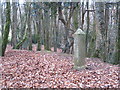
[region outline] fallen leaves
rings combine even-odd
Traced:
[[[0,68],[1,78],[0,82],[2,83],[1,87],[4,88],[48,88],[89,88],[87,87],[96,88],[94,87],[98,88],[102,87],[103,88],[118,88],[119,84],[119,80],[118,76],[119,72],[119,67],[116,65],[112,65],[104,63],[98,59],[87,58],[86,60],[86,64],[88,67],[92,69],[86,69],[79,71],[72,69],[74,64],[73,65],[72,56],[64,56],[63,54],[53,53],[55,52],[50,53],[44,52],[39,52],[23,50],[8,50],[5,55],[5,57],[0,57],[0,63],[1,61]]]

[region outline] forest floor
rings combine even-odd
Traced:
[[[0,82],[0,87],[3,88],[89,88],[87,87],[94,88],[118,88],[120,83],[118,78],[119,74],[120,70],[119,72],[120,67],[117,65],[113,65],[105,63],[96,58],[86,58],[86,66],[89,68],[78,70],[73,69],[73,56],[71,55],[63,54],[59,52],[55,53],[56,52],[38,51],[34,51],[36,50],[31,51],[23,50],[14,50],[9,46],[8,46],[4,57],[0,57],[0,71],[1,75]]]

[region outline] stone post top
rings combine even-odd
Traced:
[[[82,29],[78,28],[76,32],[74,34],[80,35],[81,34],[85,34],[83,30],[82,32]]]

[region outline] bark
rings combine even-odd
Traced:
[[[4,32],[2,44],[2,51],[1,56],[4,56],[5,55],[5,51],[7,46],[8,41],[8,37],[10,29],[10,25],[11,21],[10,16],[10,1],[8,2],[6,2],[6,22]]]
[[[25,19],[21,24],[22,28],[21,26],[20,34],[21,32],[21,36],[19,40],[22,40],[24,36],[26,28],[27,21],[27,17],[25,17]],[[24,43],[23,43],[20,48],[23,49],[21,48],[25,48],[25,47]],[[24,26],[22,26],[22,25],[23,25]],[[25,41],[24,40],[24,42],[25,42]]]
[[[117,54],[118,52],[117,57],[118,57],[117,60],[117,64],[119,64],[120,62],[120,7],[118,13],[119,13],[118,18],[119,22],[118,20],[118,37],[117,50]],[[120,2],[119,1],[119,3],[120,3]]]
[[[50,35],[49,37],[50,32],[49,29],[50,22],[50,18],[49,13],[50,15],[49,7],[46,5],[45,4],[46,8],[44,11],[44,33],[45,35],[44,40],[44,44],[45,50],[50,50],[50,43],[49,39]]]
[[[68,33],[69,35],[68,30],[69,26],[68,28],[69,25],[66,25],[69,23],[65,20],[68,20],[64,18],[62,10],[62,3],[60,1],[58,4],[58,7],[59,19],[64,25],[65,31],[64,39],[64,43],[65,47],[63,52],[65,53],[67,51],[67,47],[65,46],[68,46],[68,39],[67,41],[68,38]]]
[[[21,35],[20,39],[22,39],[23,38],[26,26],[27,19],[26,16],[27,18],[26,14],[25,17],[22,17],[22,15],[20,5],[18,6],[19,10],[20,22],[21,22],[20,25],[20,35]]]
[[[31,6],[28,2],[28,8],[27,6],[28,10],[28,19],[27,17],[28,21],[27,19],[28,29],[29,32],[28,33],[29,40],[28,38],[29,44],[29,50],[32,50],[32,35],[31,22],[32,18],[31,20]]]
[[[90,57],[94,57],[95,48],[96,36],[96,20],[94,12],[93,14],[93,27],[92,28],[93,30],[91,34],[90,33],[91,37],[89,43],[88,54],[86,54]],[[93,11],[94,9],[94,4],[93,6]],[[92,52],[92,53],[91,54],[91,52]]]
[[[105,19],[106,31],[106,37],[107,39],[105,45],[106,43],[106,50],[107,54],[106,52],[106,58],[109,54],[108,49],[109,49],[108,44],[108,31],[109,19],[109,6],[106,2],[105,9]]]
[[[83,29],[84,23],[84,17],[86,12],[84,6],[84,2],[82,2],[82,22],[81,29]]]
[[[23,38],[12,48],[15,49],[20,49],[25,42],[28,38],[27,32],[28,34],[28,29],[29,28],[25,28]],[[26,25],[24,26],[26,27]]]
[[[0,12],[1,24],[1,36],[3,37],[4,24],[4,15],[3,17],[4,13],[3,15],[4,11],[3,13],[3,7],[1,1],[0,3]]]
[[[78,8],[76,8],[73,15],[73,24],[76,31],[78,28]]]
[[[108,43],[107,41],[108,45],[108,51],[106,57],[107,55],[107,62],[111,63],[112,64],[117,64],[118,62],[116,56],[117,58],[116,53],[117,55],[117,50],[116,45],[117,47],[117,41],[116,43],[118,36],[117,38],[118,32],[119,32],[117,26],[118,28],[118,18],[117,14],[118,16],[117,12],[118,14],[117,9],[117,5],[115,4],[109,4],[111,5],[111,9],[109,9],[111,12],[110,20],[107,21],[110,21],[111,25],[109,26],[109,30],[107,31],[107,35]],[[116,7],[116,11],[115,9]]]
[[[37,28],[36,23],[34,18],[32,19],[33,21],[32,20],[33,28],[33,32],[32,39],[32,43],[37,44]]]
[[[20,40],[20,41],[23,40],[23,38],[26,33],[26,37],[29,37],[30,36],[30,33],[29,32],[31,28],[30,28],[31,26],[29,25],[30,23],[29,23],[30,21],[29,20],[30,19],[30,16],[29,16],[29,5],[30,5],[29,2],[26,3],[26,5],[24,5],[24,11],[26,12],[23,14],[25,16],[21,18],[24,20],[25,17],[25,22],[22,23],[23,27],[21,31],[21,35],[22,36]],[[22,49],[28,50],[27,49],[29,49],[29,40],[30,40],[30,38],[28,38],[22,43],[21,47],[22,47]],[[30,43],[32,43],[30,42]],[[31,45],[32,45],[32,44]]]
[[[117,26],[119,27],[119,26],[118,23],[115,22],[119,22],[119,19],[117,15],[120,13],[117,12],[117,8],[116,10],[113,9],[117,6],[114,4],[110,4],[111,6],[111,9],[108,8],[110,7],[106,6],[109,5],[108,3],[106,4],[105,17],[104,14],[104,8],[101,8],[105,5],[104,4],[100,2],[101,3],[96,3],[96,17],[97,15],[96,19],[98,19],[98,28],[97,32],[99,32],[99,36],[97,33],[97,50],[95,51],[99,52],[98,55],[101,58],[106,62],[110,63],[115,64],[119,63],[119,59],[116,59],[120,56],[118,55],[119,53],[119,48],[118,50],[119,46],[119,29],[118,27],[118,32],[117,30]],[[109,22],[111,24],[108,29]],[[109,12],[110,10],[111,14],[109,14]],[[107,15],[111,15],[109,16]],[[110,19],[108,18],[110,17]],[[116,39],[117,37],[117,41]],[[99,37],[101,38],[98,38]]]
[[[89,27],[89,10],[87,13],[87,24],[86,37],[86,55],[88,52],[88,39]],[[87,11],[89,8],[89,0],[86,2],[87,7]]]
[[[41,25],[42,13],[41,15],[42,10],[40,8],[38,14],[39,12],[38,17],[39,22],[38,20],[39,25],[36,27],[38,27],[37,32],[37,41],[38,45],[37,46],[37,50],[40,51],[41,49],[41,34],[42,36],[41,31],[42,27],[41,29]],[[43,4],[39,3],[40,6]]]
[[[41,51],[41,22],[40,20],[37,24],[36,22],[37,26],[37,43],[38,43],[37,47],[37,51]]]
[[[58,32],[57,19],[57,9],[58,11],[57,3],[53,2],[52,4],[51,2],[51,9],[50,7],[51,11],[51,27],[52,33],[51,37],[52,35],[51,42],[52,40],[52,45],[54,48],[54,52],[57,52],[57,47],[58,39],[57,41],[58,36]],[[51,32],[50,31],[50,33],[51,33]]]
[[[12,48],[14,49],[19,49],[27,39],[27,35],[25,34],[22,40],[16,44],[17,45]]]
[[[117,4],[113,3],[110,3],[110,5],[112,5],[111,13],[112,12],[111,16],[112,18],[111,17],[112,22],[111,20],[112,24],[111,27],[108,33],[109,38],[108,36],[109,40],[109,47],[108,58],[108,62],[114,64],[119,64],[120,63],[119,59],[120,61],[120,13],[119,4],[120,2],[115,3]],[[117,10],[114,10],[115,9]]]
[[[68,41],[69,33],[71,21],[71,17],[73,16],[74,11],[76,7],[74,7],[72,1],[70,4],[70,10],[68,16],[67,14],[67,18],[64,18],[62,10],[62,4],[60,1],[58,4],[58,9],[59,19],[64,25],[65,31],[64,40],[64,44],[65,48],[64,46],[63,51],[65,53],[69,53],[70,51],[70,45]]]
[[[54,16],[54,37],[53,35],[54,39],[54,52],[57,52],[57,31],[58,33],[57,29],[57,27],[56,23],[57,25],[56,20],[56,16]]]
[[[42,16],[42,10],[37,7],[37,5],[42,6],[42,3],[34,3],[33,10],[36,12],[34,13],[35,15],[34,21],[35,19],[34,23],[35,21],[34,30],[35,32],[35,28],[37,33],[35,33],[37,41],[37,51],[41,51],[41,42],[42,36],[41,38],[42,33],[41,35],[42,32],[41,31],[42,27],[41,29]]]
[[[18,40],[18,44],[22,39],[23,41],[23,38],[26,32],[27,20],[28,16],[27,18],[27,13],[28,11],[24,5],[24,9],[25,13],[23,15],[21,11],[20,5],[18,6],[19,10],[20,20],[21,24],[20,22],[20,27],[19,31],[20,35]],[[24,49],[22,48],[27,49],[27,43],[26,45],[27,40],[27,38],[22,44],[21,46],[20,44],[20,49]]]
[[[17,41],[17,10],[18,6],[17,8],[17,2],[12,2],[12,27],[11,25],[12,29],[12,36],[11,45],[14,47],[16,45]]]
[[[59,16],[59,20],[61,20],[61,21],[65,26],[66,24],[66,22],[64,16],[63,18],[62,8],[61,4],[63,3],[59,2],[58,5],[58,10]]]
[[[82,27],[81,16],[82,16],[81,14],[82,8],[81,7],[81,3],[80,1],[79,6],[78,13],[79,11],[78,18],[79,16],[78,23],[78,27],[81,28]]]
[[[97,35],[97,39],[96,42],[97,40],[96,48],[96,52],[98,55],[100,57],[104,60],[102,61],[106,61],[106,48],[105,44],[106,40],[106,31],[105,22],[104,9],[104,2],[97,2],[95,3],[96,9],[96,18],[98,26],[98,30],[97,33],[98,31]]]

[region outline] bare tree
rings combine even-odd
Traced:
[[[12,33],[11,44],[14,48],[17,43],[17,11],[18,9],[17,4],[19,2],[13,2],[12,0],[12,23],[11,28],[12,26]]]
[[[27,16],[28,14],[27,18],[28,16],[27,20],[28,30],[28,35],[29,39],[28,37],[29,45],[29,50],[32,50],[32,35],[31,22],[32,18],[31,20],[31,3],[27,3],[28,7],[27,5],[28,12]]]
[[[76,8],[75,5],[79,4],[77,3],[73,3],[71,2],[69,6],[70,7],[70,11],[69,12],[66,16],[66,18],[64,18],[64,16],[62,8],[62,4],[60,1],[58,4],[58,8],[59,20],[64,24],[65,30],[64,42],[65,48],[63,50],[64,53],[69,53],[70,51],[70,47],[71,47],[68,41],[69,34],[69,30],[70,31],[74,32],[75,31],[71,29],[70,26],[71,22],[71,18],[73,15],[75,8]],[[71,43],[71,45],[72,45],[72,44]]]
[[[6,2],[6,22],[3,36],[2,40],[3,38],[2,43],[2,51],[1,56],[4,56],[5,55],[5,51],[7,46],[8,41],[8,37],[10,29],[10,25],[11,21],[10,16],[10,1],[8,2]]]
[[[99,56],[105,61],[106,59],[106,50],[105,52],[106,48],[105,50],[106,45],[105,47],[106,37],[106,31],[105,22],[104,9],[104,2],[97,2],[95,3],[96,9],[96,13],[97,27],[97,32],[96,30],[97,34],[97,35],[96,39],[97,37],[96,42],[96,52],[98,55]]]

